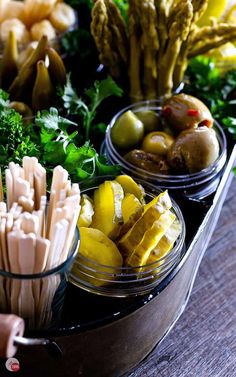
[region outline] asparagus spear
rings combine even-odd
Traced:
[[[169,37],[167,46],[166,51],[160,63],[160,71],[158,83],[158,93],[160,96],[167,95],[171,94],[173,87],[173,75],[177,59],[180,52],[181,46],[183,42],[187,39],[190,29],[193,16],[193,8],[190,0],[183,0],[176,9],[175,19],[169,30]]]
[[[105,2],[107,9],[109,20],[109,26],[112,33],[113,41],[113,48],[116,48],[121,60],[126,66],[128,62],[128,41],[126,29],[126,26],[119,9],[118,8],[114,3],[112,0],[105,0]]]
[[[141,59],[141,47],[140,43],[141,33],[140,25],[138,21],[138,16],[136,12],[137,8],[136,7],[136,0],[129,0],[128,23],[129,39],[130,55],[129,68],[130,90],[130,97],[133,102],[143,99],[143,94],[141,84],[141,69],[140,65]]]
[[[138,15],[140,20],[140,25],[142,30],[141,41],[141,46],[143,53],[143,74],[144,82],[145,98],[150,99],[156,98],[157,94],[157,58],[159,47],[159,38],[157,28],[157,17],[155,5],[154,0],[142,0],[137,10]]]
[[[101,63],[105,65],[109,69],[112,76],[118,78],[121,74],[121,69],[120,65],[121,61],[120,58],[119,53],[113,49],[113,37],[112,32],[110,29],[110,22],[107,9],[106,4],[104,0],[97,0],[94,6],[92,11],[92,15],[91,32],[93,36],[98,50]]]
[[[208,4],[208,0],[192,0],[193,12],[194,16],[193,17],[193,24],[195,24],[201,17],[205,12],[207,8]]]
[[[166,45],[168,38],[168,29],[167,22],[170,12],[174,0],[155,0],[156,11],[157,15],[158,23],[158,31],[160,43],[160,47],[161,51],[165,51]]]
[[[198,21],[205,11],[208,5],[208,0],[192,0],[193,12],[193,16],[192,20],[191,29],[188,37],[184,43],[183,43],[177,60],[176,65],[174,72],[174,87],[177,88],[183,79],[184,74],[186,70],[188,63],[188,52],[191,45],[191,37],[194,32],[196,28],[196,22]]]
[[[220,24],[213,27],[204,27],[198,30],[193,37],[192,42],[192,47],[188,54],[188,58],[194,57],[200,54],[203,54],[214,48],[218,47],[228,42],[236,41],[236,25]]]

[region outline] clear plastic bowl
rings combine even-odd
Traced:
[[[185,250],[184,245],[186,231],[184,219],[180,209],[173,199],[172,202],[173,206],[172,209],[181,225],[181,233],[172,249],[167,255],[156,262],[145,266],[129,267],[116,268],[109,266],[98,264],[84,257],[78,253],[69,277],[70,282],[78,287],[90,292],[104,296],[117,297],[130,297],[145,294],[149,292],[163,280],[173,269],[178,263]],[[99,178],[80,184],[81,192],[90,195],[100,184],[115,177],[99,177]],[[162,191],[153,185],[140,180],[135,180],[144,187],[146,194],[146,200],[150,201]]]
[[[106,134],[105,141],[102,146],[101,153],[106,155],[110,163],[120,165],[122,169],[122,172],[130,175],[136,178],[142,179],[156,185],[162,189],[168,189],[172,191],[176,194],[190,198],[201,199],[213,193],[216,189],[227,158],[227,147],[226,138],[223,130],[215,120],[214,127],[220,147],[220,154],[216,161],[207,168],[196,173],[177,175],[167,175],[154,173],[137,167],[126,161],[112,142],[111,137],[111,129],[119,117],[128,110],[131,110],[135,113],[140,111],[151,110],[160,113],[161,108],[160,101],[156,100],[151,101],[145,101],[134,104],[123,109],[113,117],[107,129]]]
[[[57,34],[55,38],[49,40],[49,46],[53,47],[54,49],[60,53],[61,47],[61,41],[62,39],[66,34],[75,30],[78,29],[79,24],[78,15],[76,11],[74,10],[75,17],[75,21],[66,31],[61,33],[57,32]],[[28,43],[24,43],[26,44],[20,43],[18,43],[18,52],[20,53],[26,50],[30,43],[34,42],[36,41],[31,41]],[[4,42],[0,40],[0,60],[2,57],[4,52],[5,44]],[[62,55],[62,58],[65,58],[65,55]]]

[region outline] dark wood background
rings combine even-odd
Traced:
[[[236,377],[236,179],[234,179],[230,189],[210,244],[205,254],[200,267],[189,302],[183,314],[168,336],[162,342],[128,377]]]

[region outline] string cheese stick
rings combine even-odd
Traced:
[[[4,200],[3,187],[2,182],[2,178],[1,167],[0,169],[0,201],[3,201]]]
[[[19,238],[24,234],[20,231],[15,231],[8,233],[7,238],[8,249],[9,251],[8,256],[9,254],[10,271],[14,273],[20,273],[19,258],[18,260],[19,252]],[[21,282],[17,279],[12,279],[10,290],[10,294],[11,312],[14,313],[18,314],[19,305],[18,300],[20,292],[20,288]]]
[[[24,157],[23,158],[23,163],[24,175],[26,180],[29,181],[29,175],[31,166],[30,157],[26,156]]]
[[[69,180],[65,183],[64,188],[66,191],[67,196],[69,196],[71,191],[71,181]]]
[[[11,213],[14,217],[15,212],[17,208],[18,204],[17,202],[14,202],[11,207],[9,213]]]
[[[55,251],[53,253],[52,266],[56,266],[60,264],[62,259],[63,259],[63,255],[62,255],[66,241],[68,235],[69,225],[69,221],[62,219],[59,223],[62,227],[62,229],[57,240],[56,241]]]
[[[16,178],[15,187],[15,197],[17,202],[19,198],[19,197],[23,196],[28,197],[30,194],[30,186],[29,182],[25,180],[20,177],[18,177]]]
[[[19,240],[19,254],[18,254],[20,270],[21,274],[33,274],[35,262],[36,235],[30,232],[29,234],[21,236]],[[25,280],[27,279],[21,281],[21,286],[19,298],[19,314],[24,318],[29,319],[30,327],[33,325],[34,321],[35,306],[33,293],[32,282],[31,280]]]
[[[0,202],[0,212],[2,212],[6,213],[7,211],[7,207],[5,202]]]
[[[35,256],[34,273],[40,273],[44,271],[46,266],[50,245],[50,241],[41,237],[37,237],[36,243]],[[39,317],[40,310],[42,309],[39,305],[40,298],[41,284],[41,279],[36,279],[33,283],[33,293],[35,301],[35,308],[37,312],[37,316]]]
[[[47,200],[46,196],[42,196],[40,202],[40,209],[42,212],[42,226],[41,233],[42,237],[45,237],[46,229],[46,210]]]
[[[5,172],[6,185],[7,191],[7,203],[8,209],[10,209],[12,205],[13,201],[13,177],[11,172],[10,169],[6,169]]]
[[[53,176],[51,190],[57,190],[59,191],[62,187],[63,189],[64,184],[67,182],[68,178],[68,173],[65,169],[60,166],[58,166],[54,168],[53,172]]]
[[[34,201],[31,199],[27,198],[23,196],[21,196],[20,198],[19,196],[18,202],[21,207],[22,205],[23,211],[32,213],[34,206]]]
[[[41,191],[40,196],[46,196],[46,190],[47,186],[46,177],[46,169],[41,166],[43,165],[39,164],[37,166],[36,173],[40,174],[41,178]]]
[[[74,234],[76,227],[79,215],[81,208],[81,206],[77,204],[77,207],[74,208],[73,216],[71,220],[70,220],[68,232],[65,244],[63,251],[61,255],[60,263],[63,263],[66,259],[68,256],[69,251],[73,240]]]
[[[35,258],[36,256],[34,268],[34,273],[39,273],[44,271],[46,266],[50,245],[50,241],[46,239],[41,237],[37,237],[36,244],[36,251]]]
[[[23,213],[21,216],[22,221],[21,228],[26,234],[30,233],[34,233],[37,234],[39,227],[39,218],[31,214],[27,213]]]
[[[60,223],[56,223],[53,228],[53,231],[52,236],[50,240],[51,242],[49,252],[46,269],[50,269],[56,266],[53,265],[54,258],[54,255],[58,246],[58,243],[60,239],[60,236],[63,231],[63,227]]]
[[[80,192],[79,185],[76,183],[72,184],[72,186],[70,196],[79,195],[80,197]]]

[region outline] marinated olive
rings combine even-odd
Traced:
[[[162,114],[168,124],[175,128],[176,130],[181,131],[186,129],[195,128],[203,126],[212,127],[213,125],[213,119],[211,114],[209,110],[202,101],[192,96],[184,94],[179,94],[171,97],[165,101],[163,107]]]
[[[148,153],[144,151],[136,149],[131,151],[124,156],[124,159],[133,165],[150,172],[155,173],[168,174],[169,172],[169,167],[167,162],[166,159],[161,156],[159,156],[155,154]]]
[[[118,147],[123,149],[135,147],[141,142],[144,135],[144,126],[143,124],[132,111],[129,110],[120,116],[111,129],[111,134],[112,142]]]
[[[159,129],[160,127],[160,120],[159,116],[155,111],[149,110],[142,110],[144,111],[139,111],[134,114],[143,122],[145,133],[151,132]]]
[[[200,171],[208,167],[215,162],[219,155],[219,144],[214,130],[204,126],[199,128],[186,130],[181,132],[173,144],[168,153],[167,157],[169,165],[175,170],[181,172],[192,173]]]
[[[146,152],[157,154],[163,156],[167,154],[167,153],[174,141],[173,137],[164,132],[159,131],[157,132],[152,132],[146,135],[144,138],[142,145],[142,149]]]

